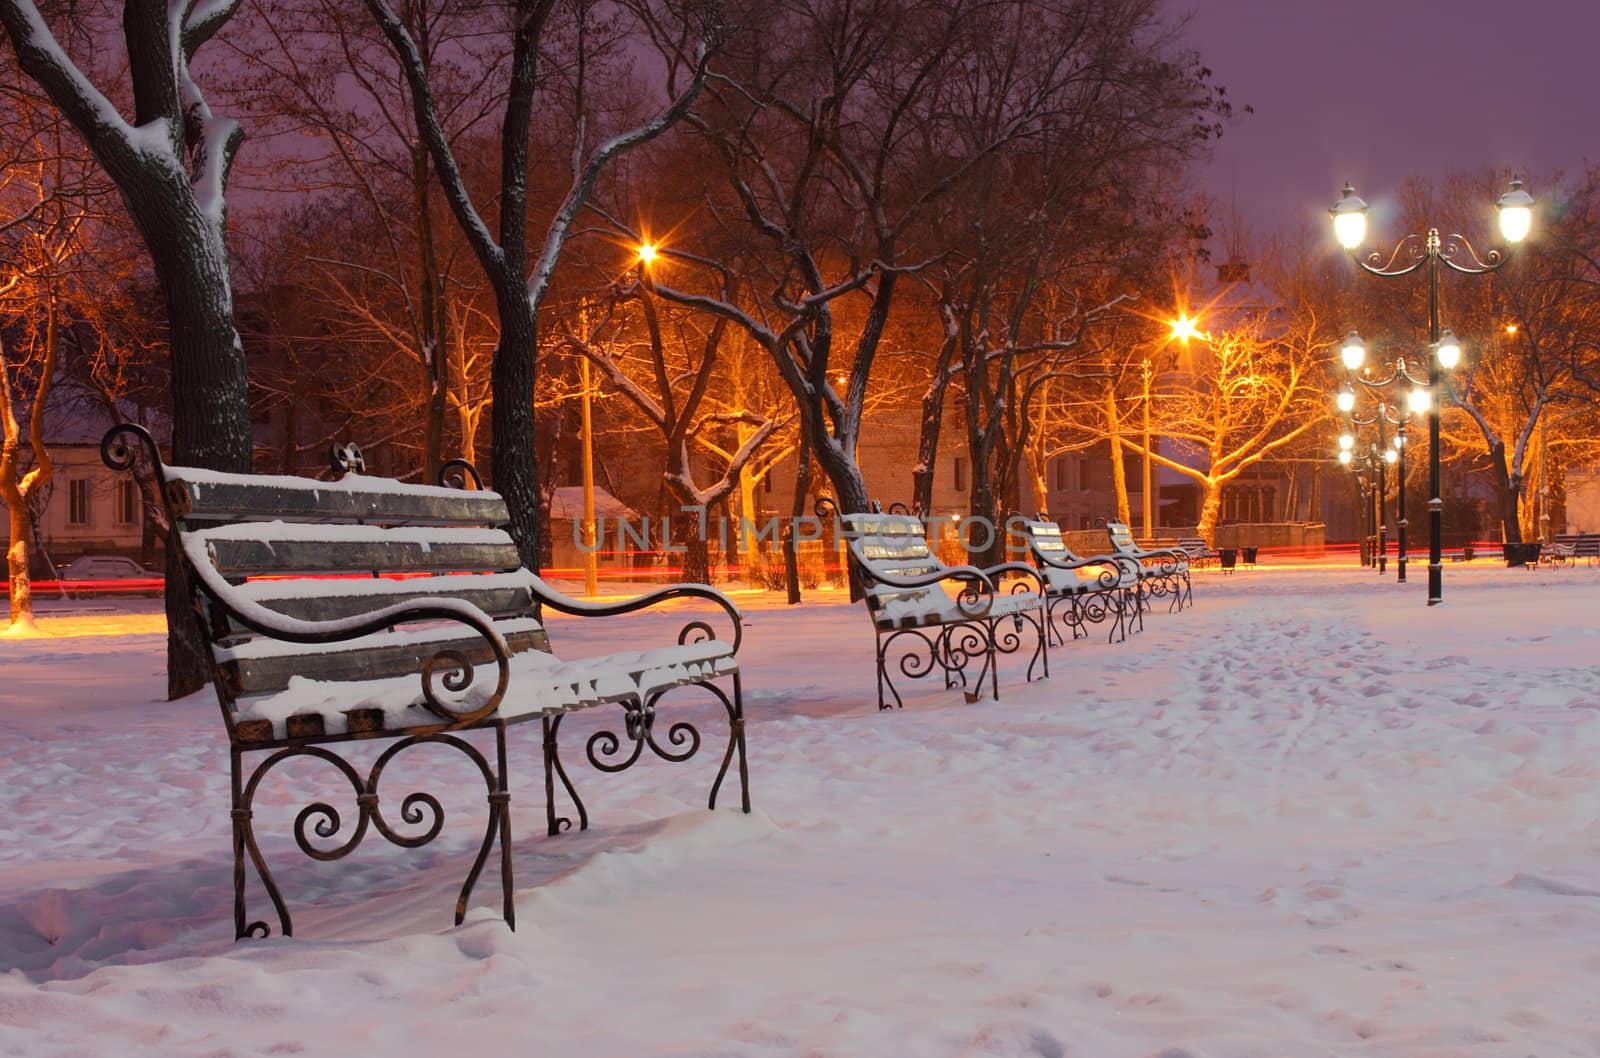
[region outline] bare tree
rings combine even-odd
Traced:
[[[226,242],[226,190],[234,159],[244,137],[240,124],[212,111],[191,72],[195,55],[235,15],[240,0],[125,0],[121,17],[134,114],[130,121],[68,54],[34,0],[0,0],[0,17],[22,70],[67,118],[114,183],[145,242],[161,287],[168,319],[172,366],[173,458],[180,463],[225,470],[248,470],[251,457],[251,432],[244,357],[233,319],[233,293]],[[175,552],[168,549],[168,693],[175,697],[197,690],[205,681],[204,659],[190,619]],[[91,31],[82,38],[86,55],[100,35]],[[82,30],[69,16],[59,23]]]
[[[685,548],[685,580],[709,582],[708,536],[691,516],[709,511],[728,500],[747,470],[758,478],[788,451],[769,443],[785,424],[784,418],[739,404],[729,385],[725,353],[730,327],[726,319],[714,318],[708,328],[697,327],[692,314],[679,310],[664,318],[654,299],[637,281],[621,287],[607,317],[596,320],[589,330],[568,332],[571,348],[588,359],[653,427],[664,445],[663,486],[680,510],[673,515],[679,544]],[[636,313],[640,327],[630,327],[625,316]]]
[[[1311,308],[1269,306],[1238,311],[1231,320],[1214,324],[1215,332],[1193,343],[1177,370],[1165,378],[1157,431],[1191,456],[1193,463],[1177,458],[1179,451],[1160,452],[1153,443],[1147,453],[1152,462],[1191,478],[1202,490],[1198,532],[1209,543],[1213,542],[1224,486],[1328,420],[1327,364],[1334,341],[1329,329]],[[1124,431],[1116,438],[1125,450],[1145,454],[1144,445]]]
[[[541,527],[534,413],[538,339],[537,314],[574,223],[605,167],[617,156],[659,136],[685,113],[703,86],[714,25],[703,26],[698,34],[686,23],[677,41],[692,55],[686,66],[673,63],[668,68],[669,104],[649,119],[591,148],[581,99],[567,190],[545,228],[543,245],[530,270],[527,248],[530,141],[539,88],[538,67],[555,0],[511,0],[487,7],[510,38],[509,82],[500,125],[500,172],[497,196],[498,232],[493,234],[474,198],[445,128],[433,78],[423,50],[404,17],[386,0],[364,0],[365,6],[393,50],[405,75],[415,121],[451,210],[484,271],[494,295],[499,332],[492,368],[493,403],[491,417],[494,484],[506,497],[511,514],[510,530],[525,563],[534,569],[539,564]],[[588,18],[587,7],[579,8],[580,24]]]

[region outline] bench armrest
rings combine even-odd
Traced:
[[[956,606],[965,617],[974,618],[984,617],[992,606],[997,590],[993,581],[979,568],[969,565],[941,567],[925,574],[914,576],[905,576],[864,568],[864,573],[870,580],[888,587],[910,589],[935,586],[947,580],[961,581],[966,585],[956,598]]]
[[[1095,577],[1100,588],[1109,589],[1120,585],[1124,575],[1137,577],[1141,563],[1131,557],[1123,555],[1104,555],[1084,557],[1069,561],[1054,558],[1035,550],[1032,555],[1041,567],[1070,571],[1096,567],[1103,567]]]
[[[452,724],[477,722],[493,713],[505,695],[509,681],[509,649],[488,614],[469,601],[444,597],[420,598],[396,604],[356,616],[326,621],[310,621],[283,615],[239,594],[215,569],[203,552],[196,557],[190,549],[204,547],[200,542],[184,538],[186,571],[198,580],[197,587],[240,624],[257,633],[286,642],[313,644],[346,641],[379,632],[398,624],[422,621],[451,621],[466,625],[483,638],[493,655],[499,673],[496,688],[487,700],[462,712],[451,707],[449,698],[441,698],[434,686],[436,672],[444,670],[440,680],[445,690],[457,695],[473,684],[474,666],[459,650],[440,650],[426,661],[421,674],[424,703],[431,712]]]
[[[733,655],[737,653],[742,640],[742,614],[732,600],[715,588],[699,584],[680,584],[656,590],[634,598],[612,602],[594,602],[576,599],[559,592],[541,580],[535,584],[535,595],[540,602],[559,612],[574,616],[597,617],[621,615],[649,608],[670,600],[684,598],[703,599],[714,603],[726,613],[732,628],[731,646]],[[705,621],[695,620],[684,625],[678,636],[679,644],[716,638],[714,629]]]
[[[1042,596],[1045,590],[1043,575],[1034,567],[1022,562],[1007,562],[990,567],[983,570],[984,574],[993,582],[997,583],[1000,576],[1006,573],[1016,573],[1033,581],[1034,585],[1031,589]]]

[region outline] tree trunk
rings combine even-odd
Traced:
[[[1222,496],[1222,483],[1208,482],[1202,483],[1203,497],[1197,531],[1209,547],[1214,546],[1215,530],[1219,518]]]
[[[1510,476],[1505,456],[1505,445],[1496,440],[1489,447],[1491,470],[1499,504],[1504,541],[1510,543],[1522,543],[1523,539],[1519,513],[1519,496]]]
[[[535,455],[534,389],[535,385],[536,323],[526,294],[520,285],[496,284],[496,299],[501,330],[493,361],[492,380],[495,398],[491,410],[493,485],[507,501],[510,518],[508,529],[526,569],[540,569],[540,500]]]
[[[22,502],[9,502],[8,507],[8,518],[10,537],[7,554],[9,582],[9,617],[12,626],[30,626],[33,618],[30,560],[30,543],[32,536],[26,504]]]
[[[1131,526],[1131,511],[1127,489],[1126,470],[1120,438],[1120,425],[1114,388],[1108,386],[1106,392],[1106,413],[1109,431],[1111,466],[1118,522]]]
[[[810,447],[808,438],[801,436],[797,451],[799,466],[795,481],[790,523],[784,544],[785,575],[788,604],[795,605],[801,603],[801,588],[799,579],[796,528],[798,521],[808,514],[806,502],[808,498],[812,468]]]
[[[953,344],[948,344],[935,369],[936,376],[922,400],[917,463],[912,470],[912,509],[922,516],[931,513],[939,441],[942,424],[942,417],[948,383],[947,366],[949,358],[948,349],[953,348]]]
[[[1030,447],[1025,453],[1030,491],[1033,502],[1033,509],[1030,513],[1038,517],[1047,517],[1049,505],[1047,472],[1045,463],[1039,459],[1035,451]]]

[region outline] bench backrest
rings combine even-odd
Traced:
[[[1117,552],[1127,553],[1137,550],[1137,544],[1129,526],[1125,523],[1107,522],[1106,527],[1111,546]]]
[[[1088,566],[1086,575],[1074,570],[1061,569],[1051,566],[1049,562],[1076,562],[1083,561],[1066,546],[1058,523],[1045,520],[1030,520],[1023,523],[1027,535],[1030,551],[1045,581],[1051,588],[1081,590],[1085,581],[1094,581],[1107,588],[1116,581],[1107,582],[1106,566]],[[1120,579],[1121,570],[1119,566],[1117,570]]]
[[[349,474],[334,483],[298,477],[237,474],[166,465],[164,493],[178,541],[190,566],[205,564],[233,586],[238,597],[291,620],[320,622],[360,617],[399,603],[426,598],[464,599],[490,615],[510,651],[549,650],[546,634],[533,614],[539,579],[522,566],[516,547],[504,527],[510,519],[505,501],[494,492],[406,484],[390,479]],[[459,649],[474,666],[493,661],[492,646],[463,625],[419,629],[372,644],[305,645],[255,633],[202,591],[195,596],[225,717],[239,701],[284,691],[293,677],[333,681],[415,676],[444,648]]]
[[[869,610],[875,613],[893,601],[903,600],[908,604],[927,598],[931,592],[943,590],[936,586],[909,589],[894,587],[880,582],[875,574],[887,574],[903,577],[918,577],[946,567],[928,548],[923,524],[915,517],[893,514],[865,513],[842,516],[841,521],[851,555],[863,573],[862,586]]]

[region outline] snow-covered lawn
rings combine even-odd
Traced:
[[[921,688],[900,714],[875,713],[869,628],[861,613],[835,601],[792,610],[751,598],[745,650],[754,815],[702,809],[716,755],[604,777],[579,764],[581,738],[601,717],[576,717],[565,743],[594,820],[587,834],[544,837],[536,730],[517,731],[513,802],[518,931],[498,920],[496,883],[484,878],[465,927],[449,929],[452,902],[482,822],[482,796],[450,757],[416,754],[417,786],[456,793],[444,837],[421,853],[370,843],[342,863],[312,864],[293,847],[287,820],[308,799],[274,787],[279,820],[257,819],[297,920],[295,940],[232,941],[225,739],[210,696],[165,704],[159,613],[43,618],[54,638],[0,642],[0,970],[0,1055],[514,1055],[702,1058],[968,1056],[1259,1058],[1596,1055],[1600,1046],[1600,569],[1524,572],[1480,563],[1447,567],[1445,607],[1425,609],[1423,562],[1405,587],[1353,569],[1259,570],[1197,576],[1192,612],[1154,615],[1125,646],[1082,640],[1052,654],[1050,681],[1025,687],[1011,658],[998,703]],[[552,622],[558,652],[602,652],[655,622]],[[330,776],[307,767],[304,782],[344,809]]]

